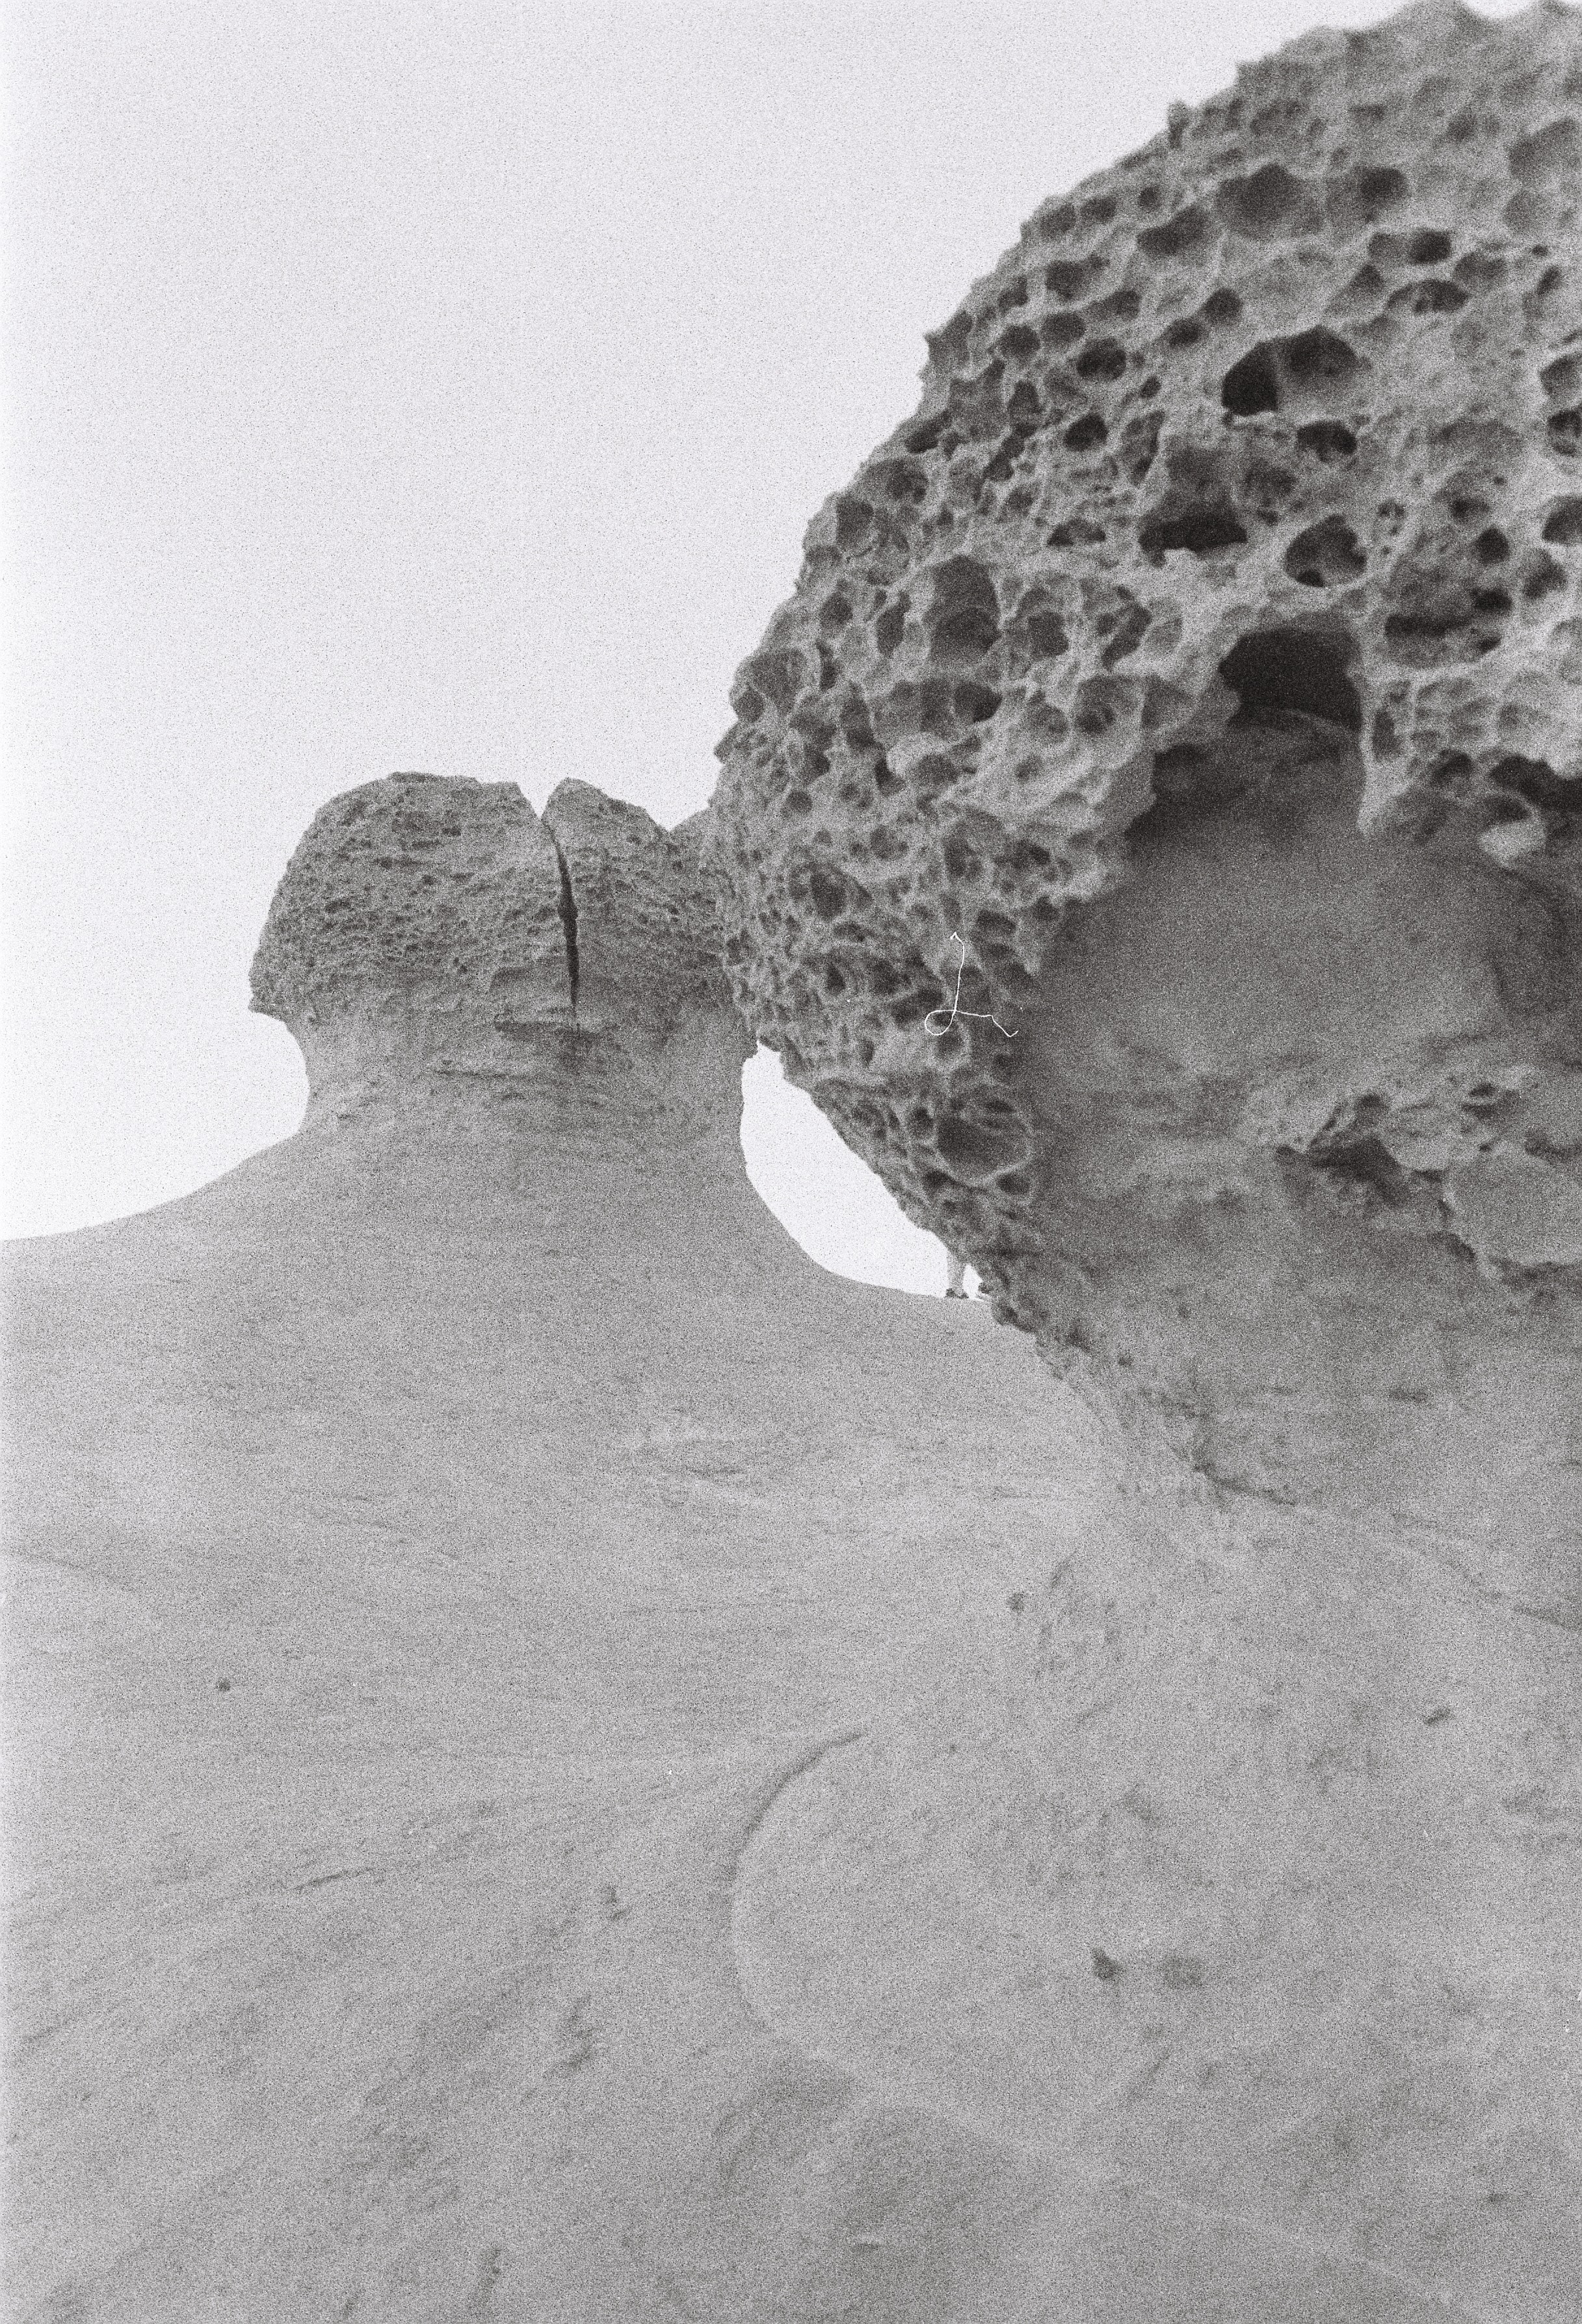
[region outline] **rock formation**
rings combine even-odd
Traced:
[[[726,950],[748,1018],[911,1210],[960,1246],[1046,1342],[1095,1330],[1093,1292],[1035,1253],[1079,1250],[1083,1237],[1048,1219],[1047,1114],[1063,1073],[1085,1085],[1092,1068],[1002,1034],[1060,1021],[1057,983],[1088,907],[1223,831],[1228,849],[1327,858],[1355,942],[1433,902],[1417,982],[1434,983],[1433,945],[1494,940],[1513,956],[1501,1035],[1482,1025],[1443,1056],[1431,1021],[1347,1078],[1317,1063],[1297,1083],[1251,1060],[1225,1139],[1330,1187],[1364,1148],[1410,1208],[1487,1259],[1566,1265],[1582,1256],[1582,1198],[1550,1162],[1577,1139],[1551,936],[1577,890],[1582,326],[1577,276],[1582,52],[1575,13],[1548,6],[1498,24],[1434,0],[1369,32],[1302,39],[1106,174],[1046,205],[930,344],[921,407],[813,521],[800,586],[740,673],[713,826],[730,920]],[[1243,981],[1296,993],[1272,894],[1261,953]],[[919,1038],[958,967],[957,935],[968,959],[962,1016],[938,1044]],[[1393,1018],[1415,1001],[1381,968]],[[1353,825],[1374,845],[1338,861]]]
[[[1352,2314],[1324,2273],[1339,2253],[1371,2268],[1379,2313],[1560,2319],[1582,2300],[1572,2108],[1582,2057],[1575,1993],[1560,1969],[1579,1911],[1577,1646],[1582,1615],[1582,692],[1578,644],[1582,18],[1553,6],[1495,24],[1434,0],[1366,32],[1300,40],[1110,172],[1046,205],[930,346],[921,406],[813,521],[799,587],[740,671],[708,840],[743,1010],[911,1213],[964,1254],[1082,1397],[1121,1425],[1160,1529],[1116,1527],[1097,1584],[1053,1574],[1030,1608],[1007,1764],[952,1754],[944,1715],[820,1770],[788,1803],[751,1895],[780,2022],[984,2132],[1068,2158],[1083,2183],[1149,2174],[1190,2222],[1233,2218],[1310,2254],[1301,2300],[1227,2293],[1224,2313]],[[907,1930],[940,1967],[921,1992],[889,1971]],[[1057,1970],[1087,1928],[1096,1983],[1083,2006]],[[1102,2284],[1072,2314],[1123,2312]]]
[[[1577,287],[1582,40],[1573,12],[1546,7],[1496,25],[1433,0],[1369,32],[1301,40],[1107,175],[1045,207],[931,346],[921,409],[814,521],[800,585],[740,676],[710,843],[726,890],[727,953],[747,1016],[911,1210],[966,1254],[1050,1355],[1088,1354],[1120,1392],[1143,1382],[1208,1472],[1282,1493],[1376,1450],[1438,1464],[1420,1428],[1379,1427],[1362,1405],[1420,1399],[1476,1343],[1520,1403],[1544,1402],[1556,1434],[1575,1397],[1572,1273],[1582,1262],[1582,995],[1577,416],[1582,329]],[[1545,1357],[1512,1355],[1501,1319],[1518,1307],[1556,1342]],[[1337,1363],[1370,1394],[1332,1394]]]
[[[629,1123],[736,1132],[742,1063],[751,1046],[733,1011],[721,964],[716,908],[698,866],[698,819],[667,835],[645,813],[573,779],[560,784],[540,821],[517,788],[409,774],[366,785],[329,802],[303,838],[274,900],[253,968],[253,1007],[287,1024],[310,1066],[311,1121],[421,1092],[431,1103],[454,1084],[489,1086],[507,1104],[533,1093],[552,1111],[571,1105]]]
[[[1113,1498],[1103,1447],[1080,1411],[986,1311],[847,1284],[807,1261],[748,1186],[737,1136],[745,1032],[728,1001],[689,825],[673,833],[574,782],[537,818],[513,788],[403,775],[333,801],[292,859],[258,951],[254,993],[298,1031],[313,1078],[304,1129],[194,1196],[109,1227],[13,1247],[6,1255],[7,2305],[16,2318],[117,2324],[320,2324],[324,2318],[609,2324],[688,2316],[801,2324],[1041,2314],[1002,2279],[1051,2234],[1083,2240],[1062,2172],[924,2112],[783,2037],[756,2003],[736,1897],[782,1797],[872,1727],[996,1668],[1013,1591],[1078,1550],[1083,1511]],[[1143,2251],[1169,2217],[1139,2191]]]
[[[934,345],[921,410],[815,522],[802,586],[745,669],[715,807],[676,834],[571,783],[536,817],[513,788],[398,776],[331,803],[292,859],[258,952],[254,992],[301,1041],[313,1092],[301,1132],[183,1203],[7,1258],[8,2296],[20,2318],[121,2324],[486,2318],[515,2324],[1571,2324],[1582,2305],[1578,2114],[1579,958],[1575,734],[1577,19],[1556,8],[1496,25],[1437,5],[1366,34],[1302,41],[1110,175],[1050,206]],[[865,1290],[812,1268],[755,1200],[736,1143],[743,1027],[718,949],[750,1023],[1050,1359],[975,1305]]]

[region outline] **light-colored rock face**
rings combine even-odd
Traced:
[[[745,1040],[721,968],[715,905],[700,874],[696,825],[666,834],[642,810],[574,779],[560,784],[540,819],[516,787],[402,773],[340,796],[321,809],[293,856],[273,904],[252,970],[253,1007],[284,1021],[304,1050],[315,1117],[371,1102],[455,1102],[491,1088],[502,1099],[533,1090],[540,1103],[673,1120],[695,1130],[712,1114],[734,1139]]]
[[[747,1185],[737,1139],[744,1033],[706,936],[692,840],[578,784],[561,786],[540,825],[513,788],[398,777],[330,804],[296,855],[269,920],[255,990],[304,1034],[318,1093],[304,1130],[197,1194],[148,1214],[5,1254],[6,2312],[107,2323],[645,2324],[684,2315],[777,2324],[939,2324],[980,2313],[1039,2324],[1037,2303],[1000,2292],[1004,2254],[1055,2233],[1098,2243],[1061,2171],[1020,2158],[790,2043],[748,1996],[735,1923],[737,1876],[777,1803],[822,1757],[999,1646],[1009,1590],[1069,1552],[1084,1497],[1106,1492],[1096,1432],[984,1305],[919,1300],[831,1277],[799,1251]],[[573,1001],[551,835],[578,905]],[[1171,2220],[1146,2205],[1149,2249]]]
[[[930,345],[921,406],[814,521],[799,588],[740,672],[709,844],[725,891],[728,954],[743,1008],[910,1209],[967,1254],[1051,1354],[1083,1350],[1123,1388],[1144,1381],[1209,1472],[1280,1490],[1355,1488],[1365,1438],[1421,1457],[1406,1404],[1517,1329],[1550,1341],[1552,1398],[1576,1400],[1575,1287],[1582,1258],[1582,659],[1578,659],[1582,19],[1550,7],[1498,24],[1435,4],[1360,34],[1315,33],[1264,63],[1114,171],[1050,203]],[[1429,1342],[1383,1429],[1372,1411],[1381,1342]]]
[[[509,2324],[1573,2324],[1578,2310],[1576,1637],[1562,1513],[1537,1511],[1563,1421],[1531,1309],[1489,1281],[1525,1401],[1440,1333],[1476,1262],[1445,1245],[1413,1338],[1392,1338],[1392,1253],[1425,1249],[1410,1193],[1375,1239],[1377,1406],[1442,1429],[1354,1523],[1211,1489],[1094,1415],[979,1303],[926,1302],[840,1281],[807,1262],[753,1195],[734,1139],[742,1034],[699,937],[689,835],[564,785],[538,823],[513,790],[401,779],[332,804],[292,862],[259,955],[259,997],[304,1029],[318,1092],[304,1130],[195,1196],[114,1225],[5,1256],[6,2291],[19,2316],[122,2324],[321,2324],[324,2318]],[[1260,795],[1139,840],[1136,878],[1070,923],[1036,1068],[1078,1192],[1039,1229],[1111,1275],[1107,1328],[1160,1380],[1202,1358],[1316,1404],[1325,1378],[1276,1373],[1245,1285],[1215,1342],[1157,1297],[1161,1264],[1190,1311],[1227,1265],[1301,1279],[1322,1341],[1355,1280],[1367,1177],[1420,1167],[1362,1148],[1321,1234],[1296,1240],[1236,1122],[1242,1085],[1267,1094],[1339,951],[1380,1082],[1431,1032],[1460,1073],[1477,1041],[1546,1038],[1543,937],[1486,858],[1361,840],[1348,808],[1355,761],[1300,721],[1254,752]],[[1215,1103],[1226,1186],[1263,1237],[1249,1254],[1177,1200]],[[1432,1499],[1483,1400],[1506,1444],[1447,1531]],[[1201,937],[1207,890],[1266,935],[1240,964]],[[1471,1152],[1454,1162],[1469,1217],[1516,1165]],[[1531,1123],[1540,1075],[1491,1102]]]
[[[1021,1628],[997,1755],[962,1753],[939,1708],[809,1775],[750,1867],[738,1911],[763,2004],[788,2030],[989,2136],[1067,2156],[1074,2178],[1167,2188],[1178,2234],[1146,2294],[1126,2278],[1121,2212],[1106,2264],[1046,2265],[1065,2315],[1499,2318],[1577,2311],[1582,2264],[1532,2190],[1572,2182],[1581,2043],[1561,1969],[1579,1921],[1577,1647],[1582,1600],[1582,674],[1577,653],[1582,19],[1555,9],[1496,24],[1432,6],[1363,34],[1301,41],[1117,170],[1046,207],[931,346],[921,408],[814,521],[799,589],[741,671],[710,835],[736,991],[753,1022],[911,1211],[970,1259],[1079,1394],[1121,1421],[1135,1524],[1008,1602]],[[1212,2293],[1189,2280],[1201,2232],[1240,2237]],[[1095,1933],[1080,1992],[1052,1970],[1078,1926]],[[1295,2282],[1258,2282],[1266,2233],[1294,2256]],[[1339,2252],[1367,2270],[1365,2291],[1329,2274]]]

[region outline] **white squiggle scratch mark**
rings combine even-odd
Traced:
[[[991,1022],[1007,1038],[1018,1038],[1016,1031],[1006,1028],[990,1012],[976,1012],[961,1010],[959,997],[967,949],[958,933],[952,932],[951,940],[960,948],[961,958],[958,964],[953,1000],[945,1023],[936,1028],[934,1019],[946,1016],[943,1007],[930,1010],[924,1019],[924,1029],[930,1038],[941,1038],[953,1026],[958,1018]]]

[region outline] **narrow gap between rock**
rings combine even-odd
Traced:
[[[559,894],[558,908],[565,941],[571,1011],[576,1016],[579,975],[577,904],[566,857],[551,827],[546,820],[543,826],[554,845],[559,869]]]

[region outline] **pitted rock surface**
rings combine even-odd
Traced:
[[[799,586],[740,673],[713,813],[713,860],[726,892],[728,960],[748,1018],[910,1209],[976,1261],[1013,1312],[1054,1338],[1071,1326],[1070,1304],[1038,1283],[1048,1146],[1027,1039],[1068,932],[1167,829],[1249,810],[1294,759],[1346,760],[1344,817],[1388,850],[1429,849],[1457,893],[1487,899],[1491,873],[1561,951],[1578,881],[1575,804],[1581,795],[1582,342],[1577,220],[1582,134],[1582,36],[1575,12],[1550,5],[1498,23],[1433,0],[1370,31],[1300,39],[1112,171],[1046,204],[930,345],[921,406],[813,521]],[[1398,1043],[1399,1088],[1316,1069],[1303,1089],[1242,1090],[1237,1135],[1262,1150],[1328,1155],[1374,1139],[1440,1228],[1493,1263],[1560,1265],[1577,1258],[1582,1200],[1549,1166],[1576,1149],[1574,1084],[1538,1102],[1543,1118],[1490,1160],[1491,1118],[1571,1058],[1555,1031],[1568,995],[1532,973],[1503,1000],[1522,1027],[1463,1027],[1449,1060]],[[958,1015],[937,1041],[923,1020],[952,995],[963,955]]]
[[[1063,2136],[1110,2183],[1153,2172],[1193,2222],[1269,2223],[1304,2260],[1302,2290],[1201,2296],[1163,2275],[1151,2312],[1322,2319],[1346,2310],[1328,2263],[1343,2247],[1370,2271],[1364,2311],[1399,2319],[1563,2317],[1577,2310],[1578,2250],[1539,2224],[1553,2200],[1575,2218],[1576,2005],[1556,1977],[1578,1913],[1576,1645],[1582,1625],[1582,816],[1577,246],[1582,19],[1553,8],[1497,24],[1437,5],[1362,33],[1301,40],[1114,171],[1046,207],[931,346],[921,407],[814,521],[799,590],[741,671],[710,836],[737,992],[754,1026],[914,1214],[969,1259],[1087,1402],[1122,1422],[1127,1494],[1150,1538],[1097,1545],[1085,1590],[1063,1565],[1006,1601],[1032,1674],[993,1760],[967,1769],[948,1725],[822,1766],[790,1798],[739,1911],[761,2005],[789,2034],[1012,2143]],[[1479,2047],[1456,2030],[1494,1962],[1536,2006]],[[1049,2270],[1040,2290],[1075,2319],[1135,2312],[1115,2285]],[[1084,1926],[1091,1967],[1083,1996],[1044,1974],[1047,1933]],[[1513,1736],[1543,1772],[1509,1780]]]
[[[574,779],[560,784],[540,819],[516,786],[401,773],[344,794],[321,809],[294,854],[274,899],[252,970],[253,1007],[286,1023],[305,1053],[316,1107],[342,1107],[373,1093],[429,1091],[467,1081],[542,1087],[592,1102],[613,1095],[683,1112],[718,1105],[734,1130],[745,1040],[721,964],[717,909],[699,867],[697,821],[667,834],[642,810]]]

